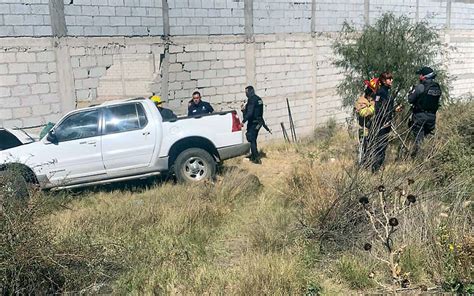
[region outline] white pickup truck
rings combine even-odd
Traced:
[[[245,154],[249,149],[249,143],[243,143],[243,138],[240,121],[235,111],[221,112],[198,116],[178,118],[170,121],[164,121],[155,105],[149,99],[138,98],[109,102],[96,106],[75,110],[65,115],[44,138],[36,142],[0,151],[0,171],[6,172],[12,168],[20,169],[22,176],[26,181],[36,183],[42,188],[67,188],[108,183],[147,177],[164,173],[174,173],[179,181],[200,181],[214,176],[217,163],[227,159]]]

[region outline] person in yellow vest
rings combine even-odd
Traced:
[[[152,95],[149,99],[154,102],[162,117],[163,121],[168,121],[176,119],[177,117],[173,112],[172,110],[168,109],[163,107],[163,102],[160,96],[156,95]]]
[[[367,147],[368,141],[369,130],[372,124],[372,119],[374,115],[375,111],[375,102],[374,97],[379,87],[379,82],[378,78],[373,78],[370,80],[365,80],[364,83],[366,86],[364,93],[357,100],[354,107],[357,117],[360,128],[359,129],[359,140],[360,144],[359,151],[359,163],[362,164]]]

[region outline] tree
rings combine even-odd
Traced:
[[[344,69],[344,78],[338,86],[338,92],[343,98],[344,107],[352,106],[355,100],[361,93],[364,87],[363,81],[375,77],[386,70],[394,74],[394,84],[391,92],[397,103],[406,102],[406,96],[413,85],[417,83],[418,78],[415,72],[423,66],[431,66],[437,74],[437,80],[443,88],[443,101],[446,102],[449,98],[447,72],[443,64],[443,58],[447,53],[447,48],[442,43],[436,29],[429,26],[427,22],[413,22],[406,16],[397,17],[390,13],[386,13],[373,25],[365,26],[362,32],[358,32],[354,27],[347,23],[343,24],[343,29],[333,45],[337,57],[333,64]]]

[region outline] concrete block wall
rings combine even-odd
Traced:
[[[306,0],[296,1],[292,0],[262,0],[253,2],[254,24],[254,32],[258,34],[284,33],[307,32],[311,32],[311,12],[312,0]]]
[[[169,49],[170,55],[168,93],[169,106],[179,114],[187,114],[187,107],[194,91],[199,91],[203,99],[211,103],[216,110],[240,109],[240,105],[245,99],[244,91],[246,80],[246,69],[244,43],[244,37],[232,36],[224,37],[194,37],[191,43],[189,39],[181,38],[174,39]]]
[[[161,1],[153,0],[64,0],[64,12],[68,35],[73,36],[158,36],[163,34],[163,22]]]
[[[443,29],[441,28],[446,28],[447,24],[447,1],[419,0],[419,19],[426,21],[431,25],[438,28]]]
[[[169,0],[169,12],[170,34],[173,35],[215,35],[238,34],[243,34],[245,22],[244,15],[244,0]]]
[[[364,24],[364,0],[354,0],[350,1],[342,0],[316,0],[315,27],[315,31],[320,32],[330,32],[339,31],[345,21],[356,26],[357,28],[361,28]]]
[[[412,19],[416,19],[416,0],[405,0],[401,1],[393,0],[370,0],[370,15],[371,23],[374,23],[381,15],[387,11],[393,12],[397,16],[404,15]]]
[[[256,93],[264,99],[267,125],[274,131],[280,131],[280,122],[284,123],[286,128],[290,128],[286,99],[289,99],[293,119],[296,129],[299,134],[307,134],[313,125],[312,121],[313,117],[312,111],[313,105],[313,86],[312,88],[313,70],[312,64],[313,56],[312,48],[313,44],[312,37],[308,34],[300,34],[294,35],[281,34],[277,35],[261,35],[256,37],[256,48],[255,52],[256,70]],[[265,133],[265,138],[271,138],[269,134]]]
[[[28,38],[27,42],[18,43],[13,40],[9,40],[10,48],[1,50],[0,57],[0,126],[18,127],[38,125],[44,123],[57,120],[61,114],[61,108],[60,99],[58,93],[58,81],[56,57],[50,39],[43,39],[40,41]]]
[[[474,91],[473,87],[474,83],[474,35],[472,31],[459,31],[449,35],[449,43],[454,47],[450,55],[451,60],[448,64],[448,69],[450,74],[454,79],[452,85],[452,95],[455,97],[474,97]]]
[[[52,32],[51,27],[51,21],[49,11],[48,0],[4,0],[0,2],[0,36],[51,36]]]
[[[451,14],[451,29],[459,29],[463,30],[470,29],[474,29],[474,22],[472,21],[474,17],[474,8],[473,1],[455,1],[452,3]]]
[[[342,71],[335,67],[331,63],[334,58],[334,54],[332,50],[331,45],[333,42],[334,35],[324,35],[316,41],[315,50],[316,51],[314,61],[316,65],[316,71],[314,79],[315,94],[317,105],[314,109],[314,121],[319,124],[327,122],[329,119],[333,118],[340,122],[344,122],[350,110],[343,109],[342,105],[342,101],[337,93],[337,85],[343,78]]]

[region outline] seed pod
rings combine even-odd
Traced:
[[[411,203],[415,203],[416,201],[416,196],[411,194],[410,194],[407,196],[407,200]]]
[[[403,279],[401,283],[401,287],[404,288],[408,288],[410,284],[409,280],[407,279]]]
[[[364,246],[364,250],[366,251],[370,251],[372,247],[373,246],[369,243],[366,243]]]
[[[395,227],[399,224],[398,219],[393,217],[394,218],[390,218],[389,221],[389,225],[393,227]]]
[[[379,185],[377,188],[378,191],[381,192],[385,192],[386,190],[384,185]]]
[[[361,198],[360,196],[359,202],[363,205],[368,204],[369,202],[369,200],[367,196],[362,196]]]
[[[414,183],[414,180],[410,178],[407,179],[408,185],[410,185]]]
[[[427,291],[428,289],[429,288],[425,285],[420,285],[420,287],[419,287],[421,291]]]

